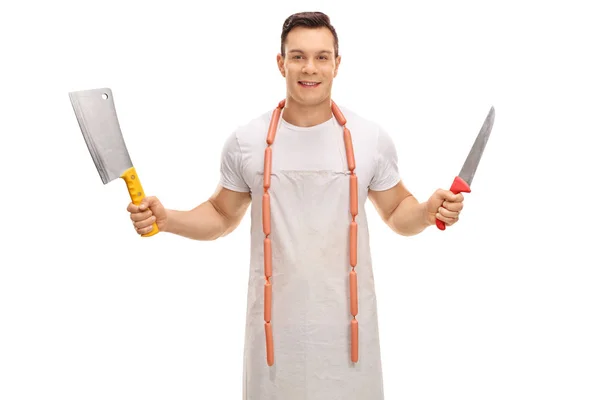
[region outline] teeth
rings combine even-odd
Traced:
[[[302,82],[302,84],[312,86],[318,84],[315,82]]]

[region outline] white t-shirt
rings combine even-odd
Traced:
[[[273,144],[273,170],[279,169],[305,171],[328,170],[347,170],[345,147],[342,129],[333,116],[330,120],[312,127],[300,127],[289,124],[283,118]],[[373,191],[383,191],[395,186],[401,179],[398,168],[396,147],[390,135],[377,124],[362,117],[344,107],[340,107],[347,121],[346,127],[351,131],[359,185]],[[256,174],[262,172],[264,167],[264,151],[267,145],[266,139],[272,111],[269,111],[235,130],[227,139],[222,149],[220,185],[228,189],[240,192],[251,192],[253,179]],[[365,187],[363,182],[369,182]]]

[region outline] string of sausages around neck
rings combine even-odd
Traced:
[[[272,271],[272,244],[270,236],[271,232],[270,203],[269,189],[271,184],[272,158],[272,145],[275,139],[282,111],[285,105],[285,100],[281,100],[273,111],[266,140],[267,144],[264,155],[264,165],[263,186],[264,190],[262,204],[262,223],[265,236],[264,243],[264,271],[265,275],[264,296],[264,311],[266,346],[266,356],[268,366],[272,366],[274,362],[273,335],[271,318],[272,296],[272,285],[271,281]],[[351,134],[346,125],[346,119],[336,104],[331,100],[332,112],[337,121],[343,128],[343,132],[348,168],[350,172],[350,213],[352,217],[349,228],[350,250],[349,260],[351,269],[349,273],[350,297],[350,307],[352,318],[350,322],[351,332],[351,341],[350,354],[352,362],[358,362],[358,322],[356,318],[358,311],[357,275],[355,269],[357,262],[357,243],[358,229],[356,219],[358,212],[358,182],[355,172],[355,160]]]

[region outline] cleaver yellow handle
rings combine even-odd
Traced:
[[[145,198],[145,194],[142,185],[136,172],[134,167],[131,167],[124,172],[121,177],[126,183],[133,204],[137,205],[141,204],[142,200]],[[154,222],[152,231],[141,236],[145,237],[149,237],[154,235],[159,232],[156,222],[155,224]]]

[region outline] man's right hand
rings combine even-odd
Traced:
[[[137,233],[141,235],[148,233],[152,231],[152,225],[155,221],[160,231],[164,231],[166,226],[167,214],[165,208],[156,197],[145,197],[139,206],[132,203],[128,205],[127,210],[130,214],[130,216]]]

